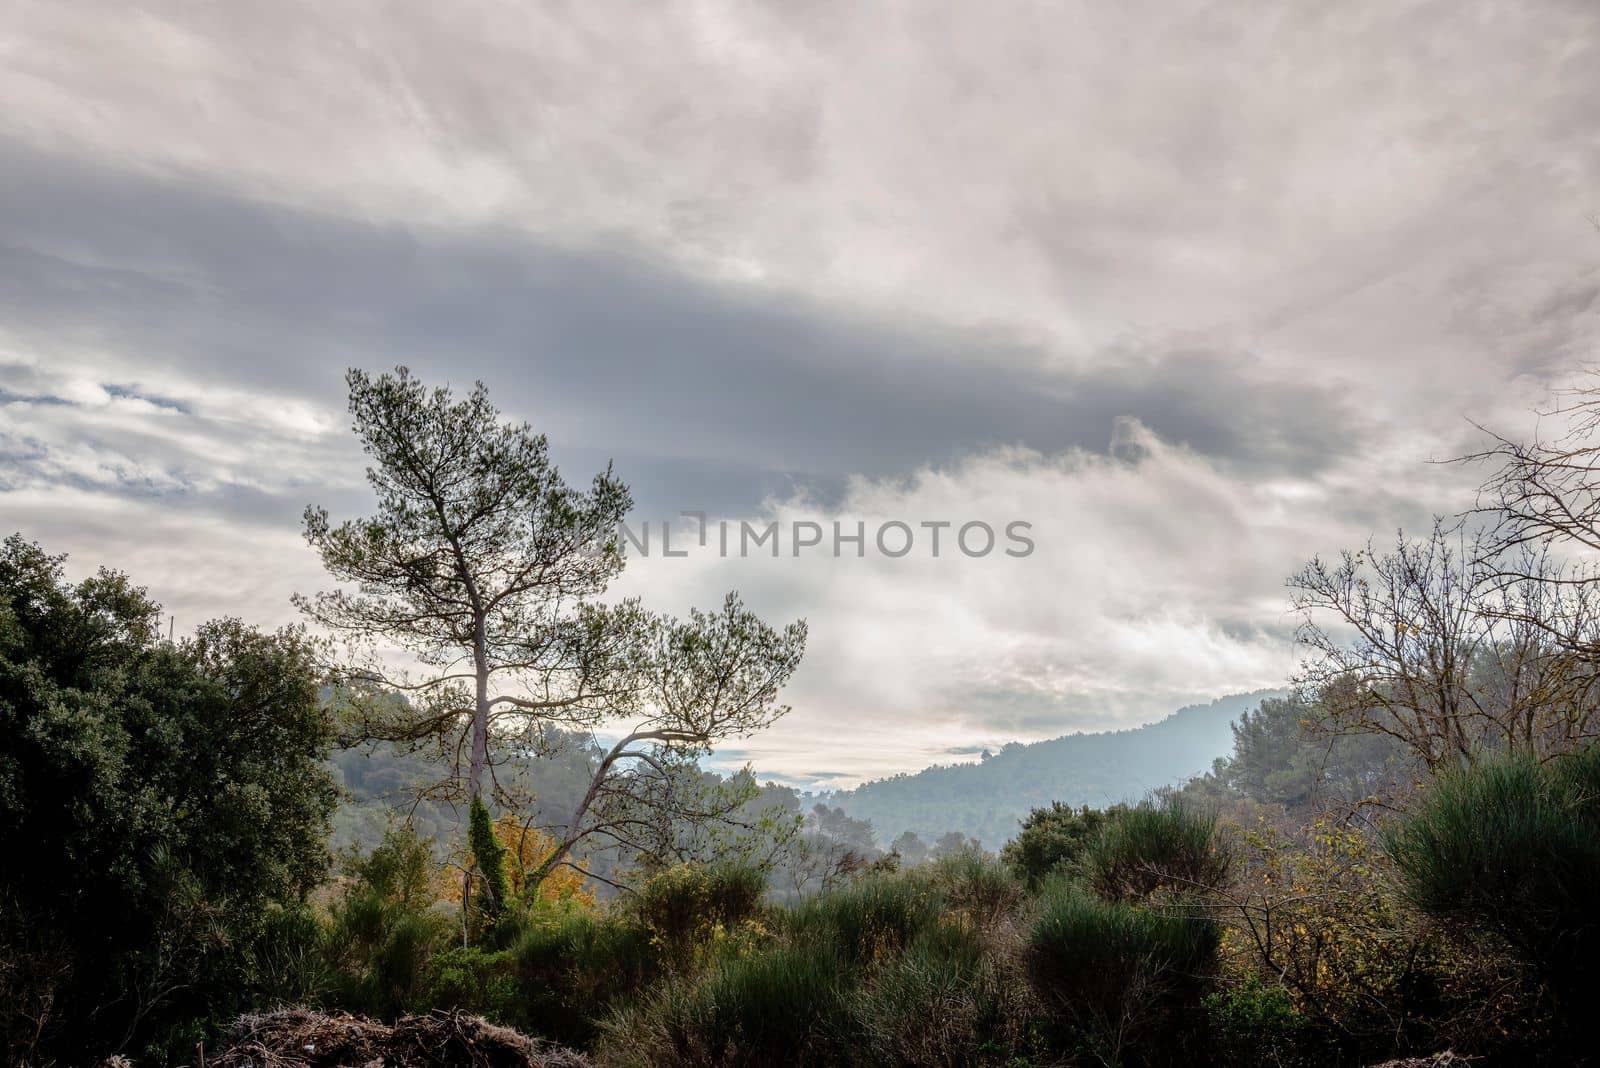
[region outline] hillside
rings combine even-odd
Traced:
[[[1027,811],[1053,801],[1100,806],[1137,798],[1154,789],[1176,783],[1210,769],[1213,760],[1231,750],[1231,724],[1240,714],[1283,692],[1265,690],[1221,698],[1211,703],[1184,707],[1155,723],[1122,731],[1074,734],[1030,744],[1012,743],[980,763],[939,766],[866,783],[826,798],[854,818],[871,820],[879,844],[885,846],[906,829],[929,841],[952,829],[981,840],[987,849],[996,849],[1012,836]]]

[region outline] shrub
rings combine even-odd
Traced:
[[[1410,820],[1389,828],[1385,844],[1395,864],[1404,898],[1424,912],[1469,930],[1489,932],[1505,940],[1543,983],[1555,1004],[1557,1018],[1568,1018],[1600,986],[1600,934],[1595,911],[1596,887],[1600,885],[1600,747],[1594,747],[1542,764],[1528,758],[1509,758],[1442,777]]]
[[[1219,1052],[1228,1064],[1279,1068],[1303,1062],[1296,1043],[1305,1030],[1306,1020],[1296,1009],[1289,991],[1281,985],[1251,977],[1206,995],[1203,1003]]]
[[[684,864],[664,870],[646,881],[627,903],[628,910],[648,932],[670,966],[687,972],[723,950],[725,942],[758,938],[763,929],[759,923],[767,879],[759,870],[733,865],[696,866]]]
[[[314,1004],[333,988],[336,977],[328,959],[325,923],[311,907],[300,905],[274,910],[266,922],[265,929],[246,953],[246,986],[260,1005]]]
[[[908,877],[870,876],[847,888],[807,900],[792,910],[787,917],[791,938],[798,943],[829,944],[850,967],[862,967],[873,960],[903,949],[912,939],[938,921],[940,903],[931,888],[922,881]]]
[[[1223,884],[1230,867],[1230,856],[1217,842],[1215,817],[1198,812],[1175,797],[1130,808],[1104,823],[1083,854],[1082,865],[1089,885],[1101,896],[1112,901],[1142,901],[1158,896],[1182,896],[1205,892]]]
[[[1052,802],[1050,807],[1033,809],[1023,822],[1017,836],[1005,845],[1001,854],[1002,860],[1031,888],[1036,888],[1051,874],[1074,871],[1089,845],[1108,822],[1123,811],[1122,805],[1103,811],[1086,806],[1076,809],[1058,802]]]
[[[337,793],[324,762],[332,737],[332,721],[319,699],[318,651],[298,630],[262,633],[231,619],[205,624],[187,641],[162,641],[158,607],[124,576],[104,571],[75,585],[66,581],[60,559],[13,535],[0,544],[0,857],[0,1061],[91,1063],[120,1048],[136,1053],[205,1031],[212,1021],[243,1007],[247,947],[263,936],[275,910],[297,907],[328,872],[326,836]]]
[[[1295,1008],[1310,1026],[1358,1059],[1377,1059],[1430,1044],[1440,1010],[1439,998],[1449,970],[1466,962],[1449,960],[1436,932],[1417,929],[1388,892],[1389,872],[1384,854],[1357,828],[1324,817],[1294,836],[1283,836],[1261,823],[1241,835],[1237,907],[1228,913],[1234,924],[1225,935],[1224,952],[1239,974],[1270,976],[1289,991]]]
[[[335,996],[342,1005],[364,1014],[389,1017],[421,1004],[430,981],[429,966],[432,955],[449,947],[459,934],[455,916],[436,907],[436,871],[429,847],[408,829],[391,829],[371,854],[351,864],[351,881],[332,906],[327,944],[335,971]]]
[[[1023,888],[1009,868],[979,854],[963,852],[941,858],[913,873],[912,879],[927,884],[947,907],[957,910],[981,925],[990,926],[1007,917],[1021,901]]]
[[[1158,1062],[1182,1045],[1184,1012],[1196,1008],[1207,981],[1215,970],[1220,929],[1208,917],[1155,910],[1099,900],[1061,881],[1043,891],[1039,912],[1025,935],[1024,959],[1029,978],[1044,1003],[1059,1015],[1069,1034],[1106,1063],[1121,1063],[1129,1057]]]
[[[802,946],[780,946],[719,962],[695,979],[677,979],[637,1006],[624,1009],[606,1023],[602,1047],[605,1061],[621,1065],[656,1066],[690,1065],[769,1066],[839,1063],[851,1029],[840,985],[842,963],[831,946],[814,944]]]
[[[861,1043],[860,1063],[875,1065],[930,1065],[974,1064],[997,1060],[1001,1051],[1014,1052],[1027,1048],[1038,1005],[1008,971],[1003,953],[998,952],[982,928],[960,917],[948,917],[919,934],[902,953],[881,962],[865,976],[849,1001]]]
[[[426,962],[422,994],[419,1001],[409,1006],[413,1011],[456,1010],[469,1012],[504,1022],[513,1021],[516,1015],[519,985],[513,970],[512,954],[475,947],[454,945],[434,953]]]
[[[584,911],[566,911],[532,919],[511,955],[517,984],[517,998],[509,1019],[520,1027],[574,1046],[588,1045],[599,1031],[600,1022],[627,998],[637,996],[662,973],[659,951],[645,927],[619,911],[599,915]]]

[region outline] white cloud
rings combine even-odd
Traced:
[[[0,205],[0,260],[16,293],[0,358],[0,517],[57,549],[128,568],[188,617],[230,612],[278,623],[290,591],[319,584],[295,523],[304,502],[351,498],[361,470],[329,367],[433,351],[429,374],[476,375],[583,448],[798,479],[802,492],[768,503],[764,518],[996,516],[1034,521],[1039,548],[1029,559],[648,561],[631,581],[665,608],[704,602],[737,585],[772,615],[809,615],[814,644],[795,689],[796,717],[750,749],[771,770],[857,775],[916,766],[951,748],[1148,718],[1189,697],[1280,682],[1286,666],[1281,579],[1302,558],[1459,505],[1472,472],[1424,465],[1471,446],[1470,416],[1521,432],[1525,411],[1592,355],[1600,314],[1593,102],[1600,93],[1600,7],[1577,3],[1173,3],[532,5],[476,0],[444,8],[358,3],[21,3],[0,26],[0,151],[77,164],[138,191],[77,226],[72,205]],[[1133,415],[1189,448],[1125,423],[1120,449],[1031,453],[997,446],[1049,436],[1054,409],[1065,419]],[[792,370],[807,345],[839,347],[855,321],[905,325],[908,337],[1000,338],[957,367],[950,344],[885,355],[883,337]],[[596,317],[562,320],[551,303],[629,299],[669,311],[627,322],[589,368],[550,351],[594,338]],[[642,257],[674,278],[647,286],[586,261],[531,257],[496,288],[499,242]],[[671,311],[714,290],[717,301],[794,309],[791,320]],[[763,388],[798,411],[839,416],[807,437],[751,398]],[[550,271],[573,279],[523,318],[505,313]],[[743,333],[690,373],[688,352],[710,328]],[[872,467],[837,500],[804,478]],[[870,428],[833,386],[891,414]],[[151,220],[140,215],[152,182],[172,194]],[[683,382],[646,371],[676,352]],[[689,425],[725,399],[725,426]],[[698,408],[672,385],[722,392]],[[322,235],[366,246],[344,260]],[[1026,413],[1014,434],[993,411]],[[881,362],[852,378],[845,359]]]
[[[761,513],[712,521],[706,549],[697,547],[693,520],[675,534],[673,545],[691,552],[685,559],[662,556],[658,522],[651,522],[653,553],[633,560],[622,587],[674,611],[711,602],[731,587],[770,615],[799,614],[813,621],[811,648],[789,695],[802,713],[742,747],[762,767],[798,776],[826,769],[846,781],[869,774],[919,768],[959,747],[1052,737],[1078,728],[1116,728],[1147,722],[1189,701],[1284,684],[1295,663],[1283,581],[1308,558],[1366,538],[1364,515],[1345,512],[1329,490],[1351,473],[1331,471],[1324,480],[1245,483],[1208,458],[1162,441],[1128,420],[1111,455],[1078,451],[1054,457],[1007,449],[897,481],[857,480],[838,508],[821,508],[804,496],[769,502]],[[955,528],[945,530],[937,559],[924,521],[987,522],[1000,534],[995,552],[972,558],[954,549]],[[1425,496],[1389,510],[1395,521],[1417,521],[1459,499],[1460,470],[1435,468]],[[912,553],[889,559],[873,545],[875,533],[890,521],[906,522],[916,536]],[[1006,523],[1028,521],[1035,550],[1023,557],[1007,557]],[[779,554],[741,539],[742,522],[758,530],[779,523]],[[790,533],[807,521],[822,527],[823,545],[793,553]],[[834,523],[848,535],[864,522],[868,540],[865,558],[849,543],[833,556]],[[729,555],[720,554],[718,529],[727,522]],[[884,538],[898,552],[904,534],[897,528]],[[976,553],[984,542],[976,530],[969,545]]]

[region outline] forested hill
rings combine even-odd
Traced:
[[[979,763],[939,766],[868,783],[826,799],[856,819],[869,819],[882,846],[907,829],[928,840],[953,830],[980,839],[987,849],[996,849],[1013,836],[1026,813],[1051,801],[1099,806],[1136,799],[1156,788],[1175,784],[1209,769],[1214,759],[1231,751],[1231,723],[1266,698],[1282,695],[1282,691],[1266,690],[1221,698],[1211,703],[1184,707],[1156,723],[1122,731],[1074,734],[1031,744],[1012,743]]]

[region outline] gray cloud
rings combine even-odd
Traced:
[[[811,615],[815,646],[794,688],[795,717],[740,752],[789,775],[861,776],[1020,736],[1150,718],[1194,698],[1280,682],[1288,653],[1280,578],[1303,557],[1458,506],[1473,473],[1423,464],[1474,445],[1469,416],[1518,434],[1549,389],[1592,360],[1600,323],[1594,100],[1600,95],[1600,8],[1583,1],[1264,3],[848,4],[523,5],[467,0],[448,11],[297,3],[20,3],[7,24],[0,118],[0,521],[148,580],[185,619],[227,611],[276,622],[288,593],[322,581],[296,530],[306,501],[359,510],[361,458],[344,427],[340,371],[406,362],[433,380],[483,378],[505,408],[547,430],[570,476],[615,459],[649,517],[695,506],[737,517],[886,510],[1026,512],[1042,529],[1031,571],[695,566],[639,568],[635,586],[665,608],[705,602],[735,584],[773,616]]]
[[[0,150],[0,197],[7,206],[0,306],[10,330],[44,351],[69,343],[112,350],[126,361],[118,372],[289,392],[330,408],[338,404],[342,366],[408,363],[435,377],[487,379],[504,405],[552,428],[561,447],[591,464],[610,451],[624,460],[647,501],[734,508],[800,483],[816,491],[836,490],[848,475],[893,476],[997,446],[1018,444],[1046,453],[1107,446],[1116,417],[1133,414],[1165,438],[1250,469],[1310,473],[1336,460],[1357,414],[1331,389],[1277,375],[1255,354],[1198,348],[1128,353],[1081,369],[1051,364],[1047,354],[999,336],[841,313],[804,297],[703,280],[626,250],[565,251],[486,230],[463,233],[373,225],[256,203],[187,182],[162,181],[42,156],[13,143]],[[151,396],[152,401],[183,412],[183,401]]]

